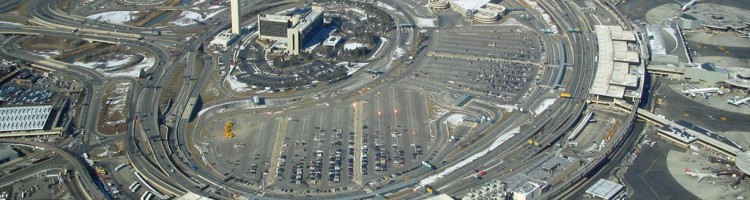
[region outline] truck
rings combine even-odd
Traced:
[[[567,98],[571,98],[571,94],[566,92],[563,92],[559,95],[562,97]]]
[[[482,179],[483,176],[487,174],[487,172],[485,171],[479,171],[475,174],[475,178],[480,179]]]

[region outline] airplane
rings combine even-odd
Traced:
[[[695,7],[695,4],[700,0],[692,0],[686,3],[676,0],[672,0],[674,1],[680,5],[682,11],[686,11]]]
[[[699,182],[703,179],[707,177],[713,178],[717,178],[719,177],[715,174],[711,174],[701,173],[696,168],[696,172],[692,172],[689,168],[685,168],[684,171],[687,174],[694,177],[698,177],[698,182]]]
[[[726,101],[730,104],[735,106],[739,106],[743,104],[746,104],[750,105],[750,96],[748,96],[744,98],[740,98],[739,96],[735,96],[734,98],[730,98]]]

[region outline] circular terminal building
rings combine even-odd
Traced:
[[[505,13],[507,9],[505,7],[495,3],[491,3],[492,0],[428,0],[427,4],[429,8],[437,10],[441,10],[450,8],[458,13],[463,14],[467,21],[474,20],[480,23],[492,23],[498,21],[501,17]]]
[[[428,0],[428,4],[427,4],[429,8],[438,10],[442,10],[450,8],[449,7],[449,3],[446,1],[448,0]]]

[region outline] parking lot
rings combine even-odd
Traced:
[[[363,109],[361,113],[362,125],[354,128],[354,103],[346,102],[328,106],[313,107],[276,114],[243,114],[208,122],[208,129],[202,131],[203,142],[198,143],[207,148],[208,153],[205,157],[211,166],[226,178],[227,182],[247,185],[249,187],[258,187],[262,184],[283,192],[306,193],[330,192],[334,187],[337,191],[351,189],[355,184],[355,175],[362,178],[363,183],[379,180],[391,175],[396,176],[420,167],[421,161],[429,159],[432,153],[433,134],[427,124],[427,113],[424,93],[395,88],[387,88],[377,91],[372,91],[358,100]],[[224,138],[223,129],[227,120],[232,120],[235,138]],[[355,128],[362,129],[362,137],[355,136]],[[357,139],[361,142],[361,151],[355,151]]]
[[[364,113],[363,150],[362,159],[363,175],[371,177],[375,180],[380,177],[392,174],[400,175],[419,167],[420,162],[429,158],[434,145],[433,133],[427,125],[428,119],[424,93],[392,87],[377,91],[370,92],[371,96],[365,105]]]
[[[495,98],[505,102],[513,102],[521,100],[523,93],[530,87],[529,83],[538,75],[541,48],[538,36],[526,29],[505,27],[492,30],[478,30],[472,29],[457,31],[451,30],[431,33],[432,38],[428,47],[428,57],[421,61],[418,69],[414,76],[407,80],[406,84],[420,87],[439,87],[469,92],[473,94]]]

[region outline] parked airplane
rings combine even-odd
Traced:
[[[742,104],[749,104],[750,106],[750,96],[743,98],[738,97],[740,96],[736,96],[733,98],[729,98],[727,101],[728,103],[732,105],[739,106]]]
[[[701,173],[696,168],[696,172],[692,172],[689,168],[685,168],[684,171],[687,174],[694,177],[698,177],[698,182],[699,182],[703,179],[707,177],[713,178],[717,178],[719,177],[715,174],[711,174]]]
[[[684,11],[686,11],[695,7],[695,3],[696,5],[699,0],[692,0],[686,3],[677,0],[673,0],[681,6],[681,10]]]

